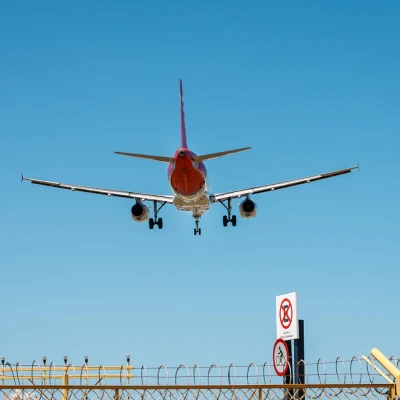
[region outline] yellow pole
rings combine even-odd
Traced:
[[[129,374],[130,360],[130,355],[127,355],[127,364],[128,368],[127,370],[127,374]],[[127,380],[128,386],[130,382],[129,377],[128,376]]]
[[[64,375],[62,378],[62,386],[68,386],[68,376],[69,375],[65,374]],[[68,389],[62,389],[62,400],[68,400]]]
[[[371,351],[371,355],[395,378],[396,384],[396,393],[399,397],[400,395],[400,370],[395,367],[388,358],[384,356],[382,352],[380,352],[377,348],[373,348]]]
[[[373,368],[386,380],[389,382],[387,383],[393,384],[394,382],[384,373],[375,365],[366,357],[364,356],[361,357]]]
[[[43,357],[43,361],[44,367],[42,370],[43,377],[42,378],[42,384],[46,385],[46,369],[47,371],[46,364],[46,357]]]

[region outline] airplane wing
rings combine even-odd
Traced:
[[[127,198],[138,199],[145,201],[155,201],[165,203],[172,203],[174,198],[173,196],[156,195],[124,191],[120,191],[108,189],[94,188],[90,187],[73,185],[41,180],[26,178],[22,175],[21,181],[25,180],[30,182],[36,184],[58,188],[65,189],[73,191],[77,191],[110,196]]]
[[[246,195],[250,195],[255,194],[272,191],[298,185],[309,183],[320,180],[325,179],[344,174],[349,173],[355,169],[359,169],[359,166],[349,168],[335,171],[312,176],[289,181],[282,182],[278,183],[261,186],[235,191],[216,194],[211,197],[211,201],[214,202],[223,201],[234,198],[239,198]]]

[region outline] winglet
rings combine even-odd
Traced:
[[[21,172],[21,184],[23,182],[24,178],[23,174]]]
[[[360,170],[359,165],[360,165],[358,161],[357,166],[358,172]]]

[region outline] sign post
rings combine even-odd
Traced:
[[[299,320],[299,339],[294,339],[294,354],[295,378],[294,382],[300,384],[305,384],[305,379],[304,346],[304,320]],[[298,398],[304,398],[304,390],[299,388],[298,394]],[[300,364],[301,359],[302,363]]]
[[[279,376],[284,376],[284,383],[287,384],[296,383],[294,384],[304,383],[304,363],[299,363],[300,359],[304,361],[304,321],[298,319],[298,303],[297,292],[287,293],[276,297],[276,314],[277,338],[284,341],[288,350],[288,362],[291,368],[286,369],[285,374]],[[292,346],[291,341],[294,340],[294,356],[292,360]],[[303,392],[298,390],[298,398],[302,398]],[[293,393],[289,393],[289,397],[293,397]],[[275,359],[274,362],[274,368],[275,366]]]

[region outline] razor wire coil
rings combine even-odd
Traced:
[[[94,367],[86,363],[77,368],[73,363],[63,366],[57,366],[53,361],[47,365],[35,359],[29,366],[18,362],[14,364],[4,363],[0,366],[0,387],[11,383],[15,386],[34,385],[46,385],[55,386],[59,383],[63,384],[87,386],[93,383],[103,386],[111,384],[117,384],[121,386],[137,385],[146,386],[160,386],[173,385],[199,386],[203,384],[210,385],[269,385],[282,382],[282,378],[276,376],[272,361],[266,361],[260,365],[253,361],[248,364],[238,364],[232,363],[221,366],[215,363],[208,366],[201,366],[195,363],[193,367],[181,363],[178,367],[170,367],[163,365],[149,369],[143,364],[137,374],[132,374],[133,367],[129,365],[120,365],[118,373],[111,374],[105,365]],[[326,361],[321,357],[315,362],[298,361],[295,365],[287,361],[288,369],[286,376],[286,381],[294,384],[317,384],[321,385],[338,384],[344,386],[334,389],[333,394],[337,396],[352,396],[352,389],[342,389],[348,384],[365,384],[372,385],[387,381],[364,360],[357,355],[347,359],[339,356],[335,361]],[[363,395],[367,397],[381,388],[363,388]],[[393,365],[398,367],[400,363],[399,357],[392,356],[390,360]],[[319,392],[313,394],[311,398],[318,398],[324,394]],[[37,400],[48,400],[38,393]],[[80,400],[71,398],[69,393],[65,400]],[[368,356],[369,361],[374,365],[373,360]]]

